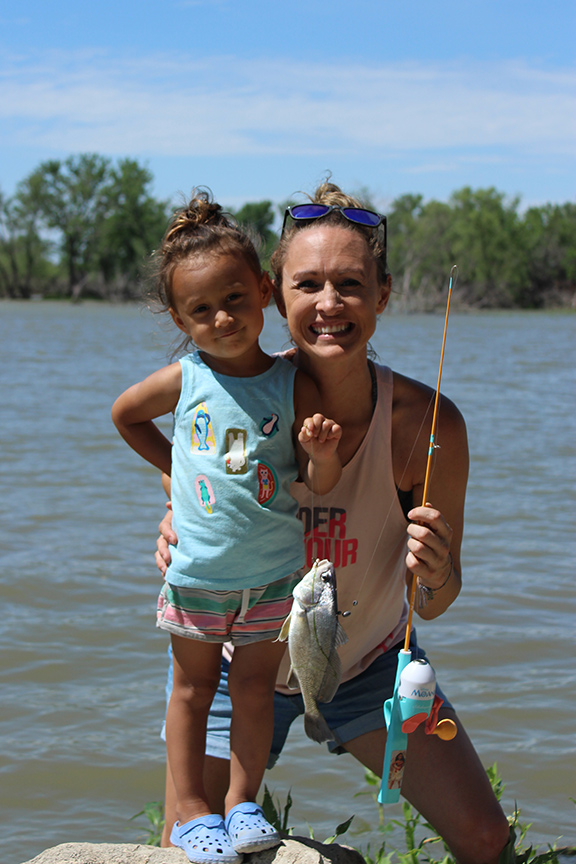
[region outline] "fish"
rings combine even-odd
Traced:
[[[329,560],[315,560],[311,569],[294,588],[292,609],[281,630],[279,641],[287,641],[291,665],[287,680],[287,686],[301,691],[305,707],[304,726],[307,736],[317,742],[334,740],[334,736],[318,707],[319,702],[330,703],[338,688],[342,674],[341,662],[337,652],[338,647],[349,640],[338,620],[336,578],[334,566]]]
[[[209,451],[210,449],[207,443],[207,439],[210,432],[210,423],[211,419],[209,414],[208,414],[202,409],[197,412],[194,422],[194,426],[199,440],[199,451]]]

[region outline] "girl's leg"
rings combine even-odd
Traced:
[[[274,690],[278,668],[286,647],[284,643],[269,641],[260,641],[235,648],[229,671],[228,685],[232,704],[232,720],[230,736],[230,785],[226,799],[226,813],[233,807],[242,802],[254,802],[262,780],[270,752],[274,726],[274,710],[273,706]]]
[[[173,659],[173,688],[166,719],[166,734],[169,772],[173,782],[177,801],[176,816],[181,824],[212,812],[203,781],[206,728],[208,714],[219,680],[222,647],[220,643],[209,643],[172,635]]]
[[[465,731],[452,709],[440,710],[440,715],[452,718],[458,724],[458,733],[452,741],[441,741],[436,735],[426,735],[421,727],[409,735],[407,759],[402,788],[402,793],[445,840],[459,864],[496,864],[509,838],[508,822],[493,793],[485,771]],[[382,772],[386,734],[385,730],[377,730],[346,743],[346,749],[368,768],[380,776]]]
[[[225,796],[229,786],[229,773],[230,764],[228,760],[205,755],[204,764],[204,786],[210,810],[212,814],[223,814]],[[177,797],[169,765],[166,763],[165,811],[165,823],[162,834],[161,847],[171,847],[170,836],[172,827],[177,819]]]

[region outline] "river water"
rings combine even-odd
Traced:
[[[149,801],[162,799],[164,752],[158,735],[163,713],[166,636],[154,629],[154,607],[160,579],[151,557],[164,502],[156,472],[128,450],[109,421],[109,407],[119,391],[164,363],[171,336],[152,315],[130,306],[3,301],[0,305],[0,382],[2,613],[0,624],[0,788],[2,864],[19,864],[50,846],[69,841],[134,842],[142,837],[142,820],[128,821]],[[472,460],[464,545],[464,588],[456,604],[438,621],[418,625],[420,638],[471,735],[485,765],[496,762],[506,786],[503,802],[509,813],[517,800],[534,842],[576,842],[573,798],[576,794],[574,715],[576,683],[574,647],[576,549],[574,538],[576,459],[574,314],[502,312],[450,316],[442,390],[459,404],[468,422]],[[290,822],[298,833],[308,834],[307,822],[322,840],[353,813],[357,816],[345,840],[356,846],[379,845],[378,810],[367,790],[363,770],[350,756],[334,757],[305,738],[301,724],[295,725],[282,761],[264,780],[281,802],[290,790],[294,801]],[[443,321],[440,317],[386,314],[372,343],[384,363],[435,386]],[[268,311],[263,346],[271,351],[286,345],[287,335],[275,310]],[[399,804],[386,807],[386,820],[400,816]]]

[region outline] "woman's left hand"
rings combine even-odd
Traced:
[[[433,590],[437,590],[445,584],[453,566],[453,562],[450,550],[453,532],[440,511],[436,509],[430,504],[414,508],[407,515],[411,521],[407,528],[409,539],[407,545],[409,550],[406,559],[406,564],[410,572],[416,575],[425,586]]]

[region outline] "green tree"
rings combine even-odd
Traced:
[[[536,307],[551,305],[560,305],[567,302],[574,303],[576,288],[576,203],[568,203],[561,205],[548,204],[543,207],[533,207],[526,211],[523,221],[524,252],[527,270],[527,286],[520,298],[521,304]]]
[[[388,239],[388,265],[393,277],[396,287],[406,298],[409,294],[415,271],[422,258],[422,252],[418,247],[417,239],[418,221],[422,213],[423,201],[423,195],[404,194],[393,201],[387,219]]]
[[[403,308],[434,309],[443,299],[443,292],[451,264],[450,232],[452,219],[450,207],[445,203],[433,201],[424,204],[422,195],[407,194],[400,197],[393,202],[389,217],[389,265],[396,288],[402,296],[401,304]]]
[[[29,299],[33,293],[41,290],[53,274],[54,268],[49,259],[49,243],[39,235],[38,213],[29,209],[24,209],[17,199],[5,197],[0,190],[0,295],[11,298]]]
[[[522,254],[522,237],[521,226],[517,211],[519,199],[515,198],[507,203],[505,195],[493,188],[473,190],[468,186],[451,195],[450,202],[453,214],[450,236],[450,245],[456,263],[460,263],[460,286],[467,285],[467,301],[479,306],[512,306],[516,304],[526,279],[525,264]]]
[[[106,215],[101,224],[98,236],[97,256],[99,265],[106,287],[106,296],[127,299],[135,294],[147,258],[159,244],[166,227],[169,203],[155,200],[149,191],[153,178],[149,170],[130,158],[119,161],[117,168],[111,169],[109,182],[106,191]]]
[[[96,268],[96,253],[99,246],[99,236],[108,208],[108,186],[111,174],[110,160],[96,154],[83,154],[69,157],[64,161],[52,160],[44,162],[21,183],[16,194],[25,211],[39,211],[44,227],[57,231],[63,263],[66,268],[68,279],[68,293],[75,297],[80,294],[90,274]]]
[[[276,232],[271,229],[276,215],[271,201],[266,200],[259,202],[250,202],[243,205],[243,207],[232,213],[240,225],[250,230],[256,235],[260,246],[259,253],[263,266],[268,270],[270,257],[274,249],[278,239]]]

